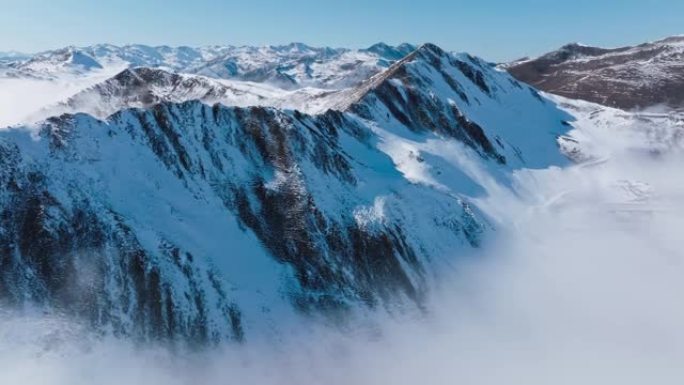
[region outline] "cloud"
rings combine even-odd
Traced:
[[[102,81],[112,76],[124,68],[120,66],[114,66],[109,69],[96,71],[80,77],[65,75],[58,80],[46,80],[23,78],[0,77],[0,129],[9,126],[24,123],[29,123],[52,116],[45,110],[52,107],[77,93]]]

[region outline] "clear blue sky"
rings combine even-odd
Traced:
[[[32,52],[69,45],[85,45],[102,42],[118,44],[133,43],[180,45],[230,44],[239,45],[281,44],[296,41],[316,45],[363,47],[379,41],[390,43],[410,42],[414,43],[433,42],[448,50],[467,51],[491,60],[507,60],[548,51],[568,42],[577,41],[592,45],[615,46],[638,43],[675,34],[684,34],[684,0],[375,0],[52,0],[0,0],[0,51],[15,50]]]

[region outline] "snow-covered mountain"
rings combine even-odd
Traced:
[[[412,45],[405,44],[395,47],[379,44],[360,50],[321,48],[314,48],[301,44],[293,44],[285,46],[260,48],[242,47],[234,49],[222,56],[203,65],[192,68],[189,72],[226,79],[234,79],[270,83],[286,89],[310,87],[333,89],[349,87],[379,72],[415,49]]]
[[[14,62],[22,60],[26,60],[30,58],[31,56],[32,55],[16,51],[1,51],[0,54],[0,63],[7,62]]]
[[[365,51],[314,49],[301,45],[254,49],[218,49],[198,53],[206,63],[198,66],[189,52],[183,65],[166,58],[164,64],[126,69],[42,110],[53,118],[0,130],[0,292],[4,302],[82,317],[99,330],[145,339],[167,339],[200,342],[247,339],[304,314],[340,315],[378,309],[418,309],[442,267],[483,242],[495,229],[477,206],[477,198],[510,182],[511,171],[521,168],[540,168],[567,162],[556,141],[567,131],[572,117],[547,98],[484,61],[468,55],[452,55],[429,43],[400,58],[410,47],[374,46]],[[108,67],[112,46],[100,46],[102,51],[68,49],[22,62],[23,69],[68,68],[73,79]],[[285,90],[270,75],[248,82],[206,70],[230,57],[239,57],[239,79],[247,78],[249,64],[277,55],[298,57],[296,65],[264,73],[288,74],[299,89]],[[300,88],[308,82],[325,87],[352,86],[333,90]],[[191,75],[173,71],[172,61],[181,68],[196,68]],[[338,68],[352,62],[356,64],[339,73]],[[169,50],[177,57],[183,49]]]
[[[285,46],[251,47],[215,46],[201,48],[134,45],[123,46],[101,45],[80,48],[72,47],[42,53],[26,58],[19,57],[0,62],[0,125],[11,125],[71,111],[63,106],[65,100],[102,82],[126,70],[155,70],[184,75],[185,79],[195,75],[198,82],[206,83],[208,78],[215,79],[214,86],[229,90],[223,97],[205,101],[240,106],[262,105],[297,109],[309,112],[325,111],[328,107],[328,95],[359,83],[384,69],[413,50],[414,46],[403,44],[395,47],[380,43],[361,50],[318,48],[295,43]],[[116,111],[106,106],[99,106],[105,115]],[[168,89],[163,91],[168,95],[179,90]],[[151,87],[160,92],[159,83]]]
[[[10,125],[71,111],[63,106],[66,99],[126,70],[155,70],[182,75],[187,79],[195,75],[196,82],[206,83],[212,78],[214,86],[228,91],[210,101],[208,96],[205,101],[240,106],[262,105],[297,109],[309,112],[325,111],[332,100],[330,94],[358,84],[369,77],[380,72],[416,48],[407,43],[395,47],[380,43],[360,50],[309,47],[303,44],[294,43],[283,46],[251,47],[215,46],[201,48],[134,45],[123,46],[101,45],[80,48],[72,47],[42,53],[26,58],[19,57],[0,62],[0,125]],[[177,93],[177,89],[159,90],[160,84],[154,84],[149,92]],[[115,112],[111,107],[99,106],[103,114]]]
[[[305,87],[313,87],[331,89],[351,86],[382,70],[416,48],[407,43],[394,47],[381,43],[359,50],[324,48],[314,48],[298,42],[283,46],[253,47],[213,46],[200,48],[134,45],[121,46],[107,45],[98,45],[80,48],[72,47],[41,53],[29,59],[16,58],[12,64],[13,69],[8,75],[18,77],[27,76],[39,78],[54,78],[62,76],[66,73],[85,72],[101,67],[116,66],[161,68],[169,71],[203,75],[215,78],[240,80],[271,84],[284,89],[295,89]]]
[[[675,36],[661,40],[632,47],[609,49],[585,46],[580,44],[571,44],[535,59],[524,59],[505,66],[516,78],[545,91],[573,99],[580,99],[622,109],[645,108],[660,105],[681,109],[684,105],[684,36]]]
[[[341,90],[328,90],[312,88],[305,88],[288,91],[268,84],[212,78],[199,75],[173,73],[157,68],[139,67],[126,69],[112,77],[81,90],[68,98],[57,103],[47,105],[29,116],[28,120],[35,121],[66,113],[84,112],[103,119],[123,108],[130,107],[146,108],[162,102],[180,102],[192,100],[199,100],[207,104],[220,103],[224,105],[244,107],[255,106],[265,106],[299,110],[303,112],[316,113],[324,112],[347,95]]]
[[[27,60],[32,56],[30,55],[14,51],[8,51],[6,52],[0,52],[0,75],[7,73],[12,66],[21,61]]]

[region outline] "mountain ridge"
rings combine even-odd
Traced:
[[[338,321],[352,314],[379,311],[422,311],[425,298],[443,266],[480,245],[497,230],[473,202],[492,189],[506,188],[515,169],[565,164],[557,139],[569,129],[565,121],[571,118],[532,89],[480,59],[467,55],[453,55],[427,43],[358,87],[317,96],[344,103],[344,108],[322,108],[312,113],[270,105],[225,105],[212,98],[230,91],[230,85],[247,84],[145,67],[128,68],[62,102],[53,117],[41,118],[38,123],[0,130],[0,220],[0,261],[4,300],[14,306],[33,306],[85,319],[94,329],[136,339],[208,343],[245,340],[282,328],[287,319],[322,315]],[[301,91],[278,90],[285,95],[301,95]]]
[[[682,91],[684,84],[684,67],[681,63],[684,58],[684,36],[673,36],[655,41],[634,46],[614,48],[601,48],[571,44],[536,58],[510,63],[502,66],[520,81],[526,82],[544,91],[575,99],[580,99],[623,109],[642,109],[660,105],[680,109],[684,107],[684,95]]]

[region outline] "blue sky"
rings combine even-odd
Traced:
[[[133,43],[180,45],[224,44],[247,45],[281,44],[296,41],[314,45],[364,47],[379,41],[390,43],[410,42],[415,43],[432,42],[450,50],[467,51],[491,60],[507,60],[548,51],[568,42],[577,41],[592,45],[615,46],[638,43],[676,34],[684,34],[684,0],[373,0],[352,0],[340,1],[316,0],[0,0],[0,51],[15,50],[32,52],[69,45],[85,45],[102,42],[118,44]]]

